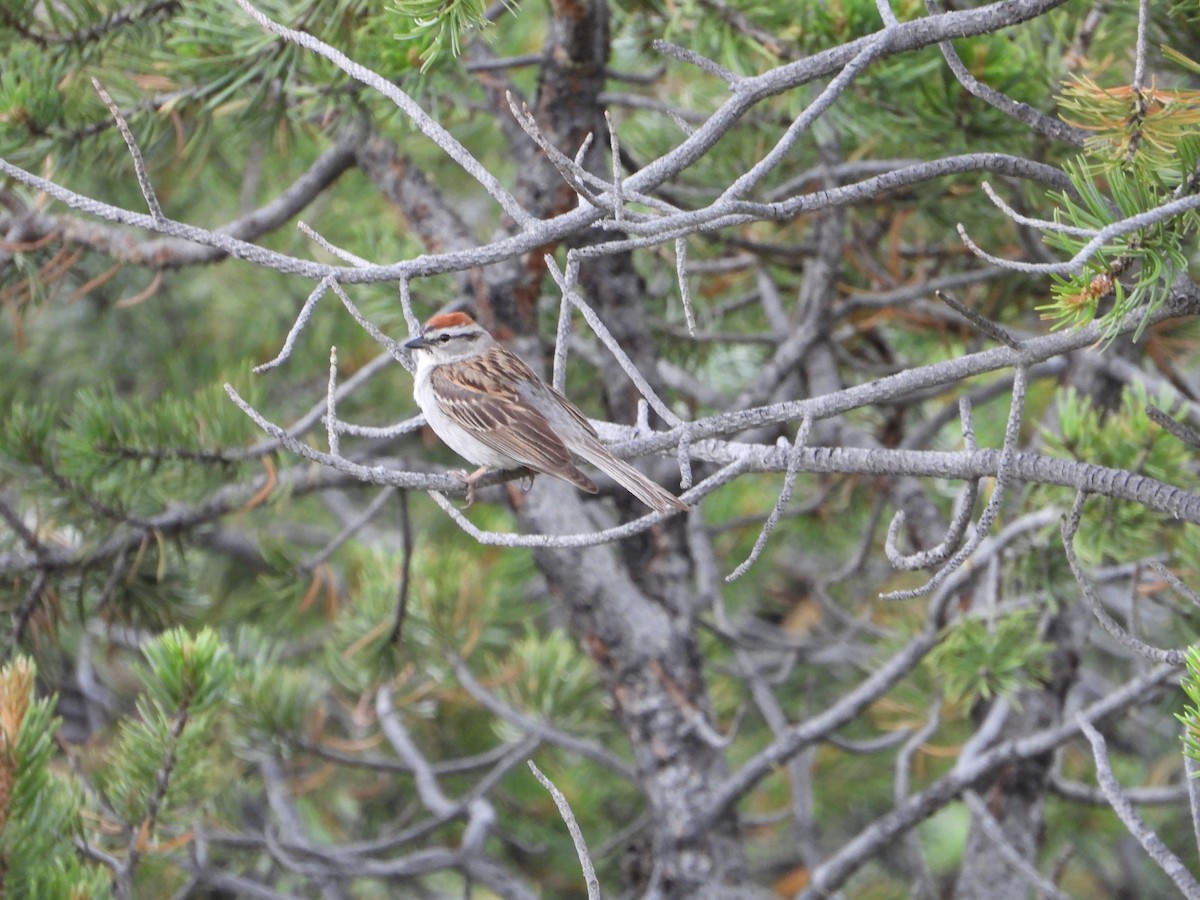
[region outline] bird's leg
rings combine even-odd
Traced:
[[[476,485],[479,480],[490,471],[490,467],[486,465],[478,467],[474,472],[469,473],[465,470],[461,469],[453,470],[449,473],[465,481],[466,488],[466,502],[464,509],[470,508],[474,500],[474,494]]]

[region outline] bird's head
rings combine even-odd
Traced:
[[[405,343],[404,347],[415,352],[419,360],[424,355],[435,365],[453,362],[476,356],[485,350],[493,340],[488,332],[479,325],[467,314],[459,312],[434,315],[425,324],[421,334]]]

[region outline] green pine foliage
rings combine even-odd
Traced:
[[[1039,613],[1032,609],[1021,609],[990,617],[979,615],[963,618],[947,628],[938,647],[926,658],[927,665],[943,680],[946,699],[952,703],[970,704],[1002,697],[1019,704],[1018,696],[1021,690],[1034,686],[1047,677],[1050,645],[1033,637],[1036,633]]]
[[[1193,760],[1200,763],[1200,647],[1193,646],[1188,648],[1186,659],[1186,673],[1181,680],[1181,686],[1188,700],[1183,712],[1175,715],[1182,724],[1184,729],[1181,738],[1185,753]]]
[[[233,659],[214,631],[204,628],[194,638],[181,629],[172,629],[157,637],[144,648],[145,663],[134,669],[145,690],[137,702],[138,719],[124,722],[112,751],[112,764],[103,770],[102,788],[106,798],[124,822],[137,823],[140,842],[158,839],[158,829],[169,830],[189,822],[215,786],[228,776],[227,762],[221,757],[217,726],[235,671]]]
[[[52,715],[54,697],[34,698],[36,668],[28,657],[18,656],[0,669],[0,894],[13,900],[41,900],[48,897],[69,900],[101,900],[111,896],[110,873],[100,865],[82,860],[75,845],[86,840],[80,817],[84,801],[76,784],[55,769],[55,736],[59,723]]]
[[[1096,231],[1195,192],[1197,165],[1200,160],[1200,92],[1143,87],[1104,88],[1083,77],[1066,86],[1060,102],[1066,119],[1093,133],[1084,155],[1066,166],[1076,195],[1054,194],[1056,223],[1089,232],[1046,231],[1045,242],[1070,259],[1090,243]],[[1082,324],[1098,318],[1111,338],[1118,324],[1132,313],[1140,313],[1143,323],[1165,303],[1176,276],[1188,269],[1200,221],[1200,213],[1193,209],[1116,237],[1106,242],[1077,275],[1056,276],[1051,302],[1039,308],[1059,326]]]
[[[283,735],[304,735],[319,714],[321,699],[329,694],[330,686],[326,673],[306,660],[293,664],[286,657],[284,645],[254,626],[244,625],[236,630],[230,649],[238,663],[230,711],[236,719],[227,733],[238,745],[239,752],[248,753],[267,743],[278,743]]]
[[[393,8],[398,17],[398,24],[395,36],[398,40],[413,42],[420,64],[420,71],[425,74],[439,61],[448,62],[461,53],[460,39],[466,33],[486,25],[487,4],[479,0],[396,0]]]
[[[1144,389],[1125,393],[1119,410],[1105,412],[1072,387],[1057,391],[1058,429],[1044,431],[1048,447],[1054,453],[1167,481],[1189,465],[1191,449],[1150,420],[1145,411],[1149,401]],[[1193,529],[1180,529],[1136,504],[1093,497],[1089,502],[1076,540],[1081,559],[1094,563],[1127,557],[1130,553],[1149,556],[1180,546],[1180,539]],[[1072,496],[1069,491],[1039,490],[1037,497],[1054,496],[1058,504],[1068,507]],[[1164,398],[1157,398],[1154,405],[1169,409],[1170,403]]]

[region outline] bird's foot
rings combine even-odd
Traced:
[[[466,470],[462,469],[451,470],[450,474],[464,481],[466,488],[465,497],[466,501],[463,509],[469,509],[472,505],[474,501],[475,490],[478,480],[490,471],[490,467],[486,466],[481,466],[473,472],[468,473]]]

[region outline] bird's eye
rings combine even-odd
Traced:
[[[441,334],[437,339],[438,342],[444,344],[450,340],[450,334]]]

